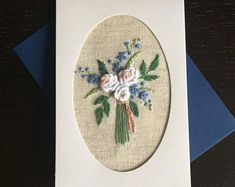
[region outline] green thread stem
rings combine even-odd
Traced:
[[[137,59],[141,52],[142,51],[140,51],[136,52],[132,57],[130,57],[126,65],[126,67],[131,67],[133,64],[135,59]]]
[[[117,104],[116,109],[116,143],[123,145],[129,142],[129,138],[128,123],[128,115],[126,110],[125,105],[121,104]]]

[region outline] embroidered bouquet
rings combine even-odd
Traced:
[[[135,125],[133,115],[138,117],[139,115],[138,105],[143,105],[147,107],[150,111],[152,107],[151,99],[149,92],[154,90],[148,86],[147,82],[152,81],[160,77],[156,76],[158,75],[152,74],[154,70],[156,70],[159,65],[160,60],[158,54],[148,67],[144,60],[138,69],[133,67],[134,62],[141,52],[141,46],[140,39],[133,39],[131,43],[125,41],[124,43],[126,50],[118,53],[117,57],[113,60],[109,59],[104,62],[97,60],[99,72],[99,74],[94,73],[90,68],[86,67],[85,68],[79,67],[74,73],[79,73],[82,78],[86,79],[88,83],[93,84],[95,87],[87,93],[87,95],[83,98],[86,98],[91,95],[100,92],[104,93],[94,100],[94,105],[99,105],[95,111],[96,121],[99,126],[105,116],[109,117],[110,109],[111,109],[109,101],[110,98],[114,98],[116,102],[116,131],[115,135],[117,144],[126,144],[129,140],[129,132],[135,133]]]

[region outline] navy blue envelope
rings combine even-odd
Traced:
[[[188,92],[189,112],[189,124],[190,146],[190,153],[191,161],[197,158],[235,130],[235,122],[233,117],[226,107],[206,80],[190,58],[191,57],[187,57]],[[47,24],[41,28],[15,47],[14,50],[33,77],[39,86],[44,92],[48,98],[51,98],[53,91],[54,64],[53,53],[55,48],[54,43],[54,36],[49,25]]]

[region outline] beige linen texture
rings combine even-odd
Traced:
[[[95,87],[75,74],[74,81],[74,103],[77,122],[81,133],[87,146],[96,159],[105,166],[113,170],[120,171],[126,171],[134,169],[140,166],[150,158],[157,148],[163,136],[167,124],[170,107],[170,81],[168,69],[163,52],[156,38],[146,25],[137,19],[131,16],[118,15],[107,18],[98,24],[89,34],[84,43],[81,49],[77,63],[76,68],[81,67],[90,67],[94,72],[98,72],[97,59],[104,61],[108,59],[115,59],[119,51],[126,50],[122,43],[125,41],[130,41],[135,38],[140,38],[142,46],[141,53],[135,63],[135,67],[138,68],[143,60],[149,65],[158,53],[160,56],[160,65],[156,72],[161,78],[147,83],[155,91],[151,95],[153,106],[153,110],[149,112],[148,108],[139,104],[139,117],[134,117],[136,128],[136,132],[130,135],[130,142],[126,145],[117,145],[115,141],[115,124],[116,104],[114,98],[109,99],[111,106],[110,116],[108,118],[105,116],[100,126],[96,125],[95,114],[95,110],[97,106],[93,105],[94,101],[101,93],[94,94],[86,99],[84,97],[90,89]],[[110,70],[112,66],[108,66]]]

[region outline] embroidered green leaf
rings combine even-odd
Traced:
[[[144,76],[143,79],[147,81],[157,80],[156,79],[160,77],[156,75],[148,75],[148,74]]]
[[[108,74],[108,71],[106,66],[104,62],[102,62],[99,60],[97,60],[99,68],[99,71],[101,75],[106,74]]]
[[[104,108],[100,107],[96,109],[95,113],[96,117],[96,121],[98,125],[100,125],[103,119],[103,109]]]
[[[135,59],[140,55],[141,51],[136,52],[132,57],[130,57],[126,65],[127,67],[131,67],[133,64]]]
[[[134,102],[130,100],[129,104],[132,111],[135,116],[138,117],[139,115],[138,105]]]
[[[140,70],[141,76],[145,76],[147,72],[147,64],[143,61],[140,67]]]
[[[108,97],[103,95],[102,95],[96,99],[94,103],[94,105],[101,104],[105,102],[106,100],[107,102]]]
[[[110,109],[110,105],[107,101],[107,99],[104,103],[103,101],[103,105],[104,113],[105,113],[107,117],[109,117]]]
[[[150,71],[156,70],[159,65],[160,60],[159,55],[156,55],[155,59],[154,59],[150,65],[149,70]]]
[[[99,92],[100,91],[101,91],[103,90],[99,87],[97,87],[92,89],[85,95],[84,99],[85,99],[91,95],[92,95]]]

